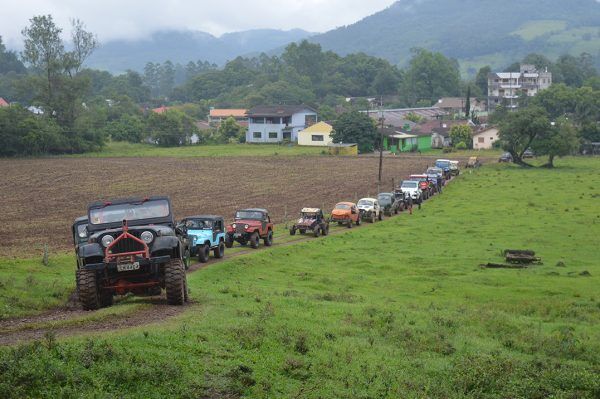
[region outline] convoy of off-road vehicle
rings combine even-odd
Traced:
[[[227,226],[222,216],[210,215],[188,216],[175,224],[170,199],[166,197],[149,197],[95,202],[89,205],[87,215],[77,218],[72,225],[72,234],[76,258],[76,283],[79,300],[84,310],[93,310],[112,305],[114,296],[128,294],[154,296],[165,290],[168,304],[181,305],[188,301],[186,270],[189,266],[191,257],[196,257],[201,264],[209,261],[211,250],[214,258],[224,258],[225,248],[232,248],[235,242],[256,249],[262,240],[267,247],[273,245],[274,225],[267,210],[262,208],[241,209],[236,211],[233,222]],[[302,208],[299,219],[288,228],[291,235],[311,233],[316,237],[329,235],[330,222],[349,227],[359,226],[364,219],[373,222],[399,213],[415,204],[421,205],[423,201],[441,190],[446,181],[459,174],[458,161],[436,160],[436,167],[430,167],[423,175],[412,175],[394,188],[393,192],[381,192],[375,198],[365,197],[357,202],[338,202],[327,219],[321,208]]]

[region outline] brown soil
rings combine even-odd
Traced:
[[[328,211],[340,200],[353,200],[377,193],[378,158],[374,157],[345,158],[324,156],[317,157],[169,158],[84,158],[0,159],[0,256],[40,257],[46,243],[52,252],[72,249],[70,226],[75,218],[86,214],[86,207],[91,201],[133,196],[169,195],[173,202],[176,217],[206,213],[224,215],[228,220],[237,207],[263,207],[268,209],[276,223],[282,222],[286,213],[294,218],[302,207],[309,206],[322,207]],[[430,157],[399,157],[384,159],[383,191],[392,189],[392,178],[399,180],[411,173],[420,172],[435,161]]]

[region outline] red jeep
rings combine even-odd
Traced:
[[[265,246],[271,246],[273,241],[273,225],[266,209],[245,209],[243,210],[238,210],[235,215],[235,219],[233,223],[227,226],[227,233],[225,239],[225,244],[227,248],[231,248],[235,240],[243,246],[250,244],[251,248],[255,249],[259,247],[260,239],[263,239]]]

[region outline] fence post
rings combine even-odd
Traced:
[[[44,266],[48,266],[49,264],[49,260],[48,245],[46,244],[44,244],[44,249],[42,262]]]

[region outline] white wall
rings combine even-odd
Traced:
[[[477,150],[487,149],[491,149],[494,143],[499,139],[498,130],[497,128],[492,128],[476,134],[473,137],[473,148]],[[483,138],[483,143],[479,142],[480,138]]]

